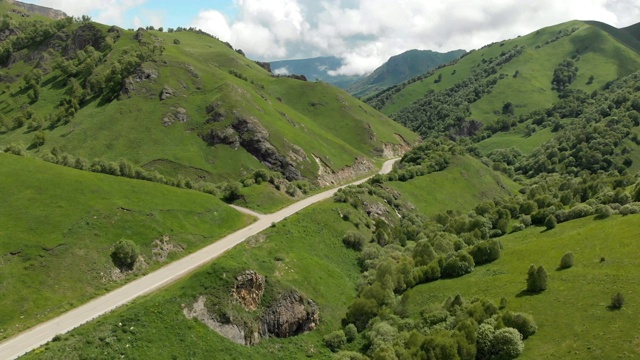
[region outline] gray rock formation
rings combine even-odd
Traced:
[[[305,299],[297,291],[289,291],[280,296],[274,305],[265,312],[261,320],[260,327],[260,334],[262,338],[267,338],[271,336],[282,338],[298,335],[312,330],[316,328],[319,322],[319,313],[317,305],[311,300]]]
[[[7,2],[19,7],[25,10],[25,11],[44,16],[57,20],[67,17],[69,16],[62,11],[42,6],[20,2],[22,1],[7,0]]]
[[[260,305],[265,288],[265,277],[252,270],[247,270],[237,276],[234,289],[232,291],[232,296],[235,302],[241,304],[247,311],[255,311]]]

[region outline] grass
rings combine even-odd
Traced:
[[[554,135],[549,128],[545,128],[527,137],[517,129],[509,132],[504,132],[495,134],[491,137],[482,141],[477,144],[482,154],[486,155],[492,151],[498,149],[507,149],[513,147],[519,150],[523,155],[527,155],[531,153],[539,146],[543,143],[551,139]]]
[[[487,123],[496,118],[495,112],[501,110],[503,104],[509,100],[516,106],[516,115],[525,114],[533,110],[550,106],[557,98],[557,93],[551,89],[551,82],[554,69],[562,60],[572,57],[577,51],[581,55],[577,63],[579,69],[578,76],[570,88],[581,89],[590,92],[602,88],[607,82],[627,75],[637,70],[640,66],[640,54],[630,48],[610,31],[589,22],[571,21],[545,28],[524,36],[496,43],[473,52],[462,58],[457,64],[443,68],[428,78],[409,85],[393,96],[381,111],[386,114],[392,114],[420,99],[430,90],[440,91],[448,88],[468,77],[482,60],[497,57],[502,51],[510,49],[517,45],[526,47],[522,54],[499,68],[497,73],[507,75],[496,84],[492,92],[471,104],[472,118]],[[560,31],[576,28],[579,29],[571,35],[545,45],[545,42],[556,37]],[[433,81],[442,73],[442,80],[439,84]],[[587,84],[590,76],[594,76],[593,83]],[[516,70],[520,72],[517,78],[512,77]]]
[[[70,123],[53,129],[45,128],[46,140],[44,147],[31,151],[42,154],[55,146],[73,155],[114,161],[125,159],[137,165],[152,168],[169,177],[183,176],[217,182],[235,180],[258,169],[264,169],[265,165],[241,147],[219,144],[211,147],[198,137],[198,131],[211,126],[219,128],[229,127],[237,115],[257,119],[268,133],[268,140],[282,156],[293,160],[302,175],[310,179],[317,178],[318,166],[311,154],[321,157],[334,171],[353,164],[355,158],[364,157],[374,161],[381,157],[383,145],[402,142],[393,134],[399,134],[410,143],[416,140],[416,135],[343,91],[324,83],[307,82],[285,78],[274,78],[265,70],[216,39],[188,31],[169,33],[148,30],[145,36],[150,42],[161,42],[166,50],[160,58],[143,64],[142,68],[157,73],[157,79],[133,83],[136,91],[130,97],[123,95],[119,100],[106,103],[94,98],[86,101]],[[55,69],[43,77],[40,100],[30,105],[25,92],[21,90],[23,74],[32,70],[33,64],[19,62],[1,70],[4,74],[14,76],[18,79],[0,94],[0,114],[10,120],[18,114],[22,106],[29,105],[40,119],[58,111],[58,103],[66,91],[66,79]],[[122,35],[96,72],[107,71],[124,51],[138,49],[140,45],[133,38],[134,32],[122,29]],[[0,144],[21,143],[28,146],[34,135],[23,128],[0,132]],[[217,102],[227,115],[220,123],[205,124],[207,106]],[[163,127],[163,118],[178,108],[185,109],[189,120]],[[164,86],[171,87],[176,95],[161,102],[159,95]],[[230,69],[241,73],[247,80],[242,80],[230,74]],[[96,24],[105,33],[108,26]],[[16,22],[24,21],[14,15]],[[72,24],[70,30],[80,25]]]
[[[241,194],[244,195],[246,201],[239,200],[235,202],[236,205],[241,206],[246,206],[252,210],[265,214],[272,213],[285,207],[299,200],[288,195],[283,191],[276,190],[274,186],[268,183],[264,183],[260,185],[254,185],[241,189]]]
[[[625,217],[616,216],[603,220],[595,220],[591,217],[560,224],[552,231],[544,231],[536,227],[500,238],[504,248],[500,259],[490,264],[476,268],[473,273],[457,279],[439,281],[419,286],[411,290],[411,311],[415,316],[425,304],[442,302],[449,296],[460,294],[467,299],[477,296],[487,297],[497,304],[503,295],[508,301],[507,310],[526,312],[532,314],[539,328],[537,333],[527,340],[521,359],[609,359],[623,357],[634,358],[640,356],[640,350],[635,332],[636,325],[640,319],[638,308],[640,302],[637,279],[640,262],[637,257],[628,255],[635,253],[640,232],[637,214]],[[528,267],[531,263],[544,266],[549,273],[549,289],[543,293],[531,296],[522,296],[520,292],[526,288],[525,280]],[[607,310],[612,295],[620,291],[626,299],[625,304],[619,312]],[[567,270],[557,271],[562,255],[571,250],[575,256],[575,265]]]
[[[488,168],[478,160],[468,155],[453,158],[451,165],[443,171],[412,179],[406,182],[388,182],[387,185],[398,191],[422,213],[428,215],[433,215],[448,210],[467,211],[482,201],[513,194],[519,189],[519,185],[506,177]]]
[[[153,240],[168,236],[170,242],[185,251],[170,253],[169,261],[194,251],[251,222],[251,218],[233,210],[214,197],[193,191],[174,188],[153,183],[98,174],[71,169],[37,160],[0,153],[0,188],[3,192],[0,201],[0,259],[3,270],[0,274],[0,282],[3,294],[0,303],[0,337],[4,338],[59,314],[123,283],[141,272],[129,275],[123,280],[113,279],[112,274],[115,269],[110,259],[111,245],[121,238],[131,239],[139,245],[148,267],[143,272],[160,267],[162,262],[153,260]]]
[[[356,252],[345,248],[339,240],[347,230],[353,229],[353,225],[340,219],[338,209],[344,210],[348,205],[324,201],[288,218],[228,252],[209,265],[155,294],[145,297],[81,327],[26,356],[25,359],[72,359],[88,357],[111,358],[123,356],[127,358],[208,358],[214,352],[217,359],[259,359],[279,357],[288,358],[331,358],[331,353],[321,344],[323,336],[339,327],[347,306],[356,294],[355,284],[360,276]],[[306,334],[286,339],[273,338],[252,347],[238,345],[222,337],[196,320],[188,320],[182,312],[182,305],[191,304],[201,294],[225,293],[230,290],[220,287],[224,279],[247,269],[253,269],[271,279],[295,288],[308,296],[320,306],[320,326],[315,330]]]

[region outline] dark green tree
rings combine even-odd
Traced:
[[[111,254],[111,258],[114,264],[115,265],[122,270],[131,270],[134,266],[137,259],[139,255],[139,248],[137,244],[130,240],[126,239],[121,239],[115,243],[113,252]]]

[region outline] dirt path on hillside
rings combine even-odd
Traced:
[[[255,214],[257,221],[195,252],[169,264],[149,274],[135,280],[111,292],[90,301],[53,319],[40,324],[1,343],[0,344],[0,359],[14,359],[52,340],[55,335],[66,333],[73,329],[139,297],[157,290],[183,277],[220,256],[249,237],[290,216],[313,204],[331,197],[341,188],[366,182],[368,178],[331,189],[304,199],[272,214]],[[393,165],[398,159],[392,159],[384,163],[379,173],[385,174],[391,171]],[[237,209],[243,212],[253,212],[246,209]]]

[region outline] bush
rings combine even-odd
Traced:
[[[568,252],[566,253],[565,253],[561,259],[561,260],[559,268],[562,269],[566,269],[571,268],[574,264],[574,256],[572,252]]]
[[[557,221],[554,215],[549,215],[544,222],[544,225],[548,231],[554,229],[557,225]]]
[[[356,231],[348,231],[343,237],[342,241],[344,245],[348,248],[353,249],[359,251],[363,248],[366,242],[365,236],[361,233]]]
[[[496,260],[500,257],[501,248],[500,244],[498,240],[491,240],[487,241],[482,241],[474,246],[469,252],[469,253],[473,258],[475,265],[480,265],[492,262]]]
[[[514,328],[507,327],[496,331],[491,340],[491,351],[493,359],[515,359],[521,354],[524,349],[524,345],[521,334]]]
[[[174,39],[173,42],[173,44],[178,45],[181,43],[179,39]]]
[[[546,269],[542,266],[536,267],[532,264],[528,270],[527,283],[527,291],[535,293],[543,291],[547,289],[547,274]]]
[[[125,239],[121,239],[115,243],[113,252],[111,253],[111,257],[113,262],[116,266],[122,270],[129,270],[133,268],[137,259],[139,255],[139,248],[137,244],[130,240]]]
[[[344,331],[338,330],[327,335],[323,338],[325,345],[331,350],[335,352],[339,350],[343,346],[346,344],[347,340]]]
[[[475,265],[473,258],[470,255],[463,251],[460,251],[454,255],[446,261],[442,270],[442,277],[448,278],[452,278],[459,277],[472,272]]]
[[[599,219],[604,219],[610,217],[613,213],[613,211],[610,206],[602,204],[595,206],[595,210],[596,218]]]
[[[537,332],[537,326],[535,322],[531,316],[527,314],[523,313],[514,313],[507,311],[502,315],[501,319],[503,323],[506,327],[515,328],[522,335],[523,339],[526,339]]]
[[[351,342],[355,340],[358,334],[358,330],[354,324],[349,324],[345,327],[344,332],[347,342]]]
[[[609,306],[610,309],[618,310],[622,308],[624,304],[624,299],[623,295],[619,292],[618,292],[612,296],[610,305]]]

